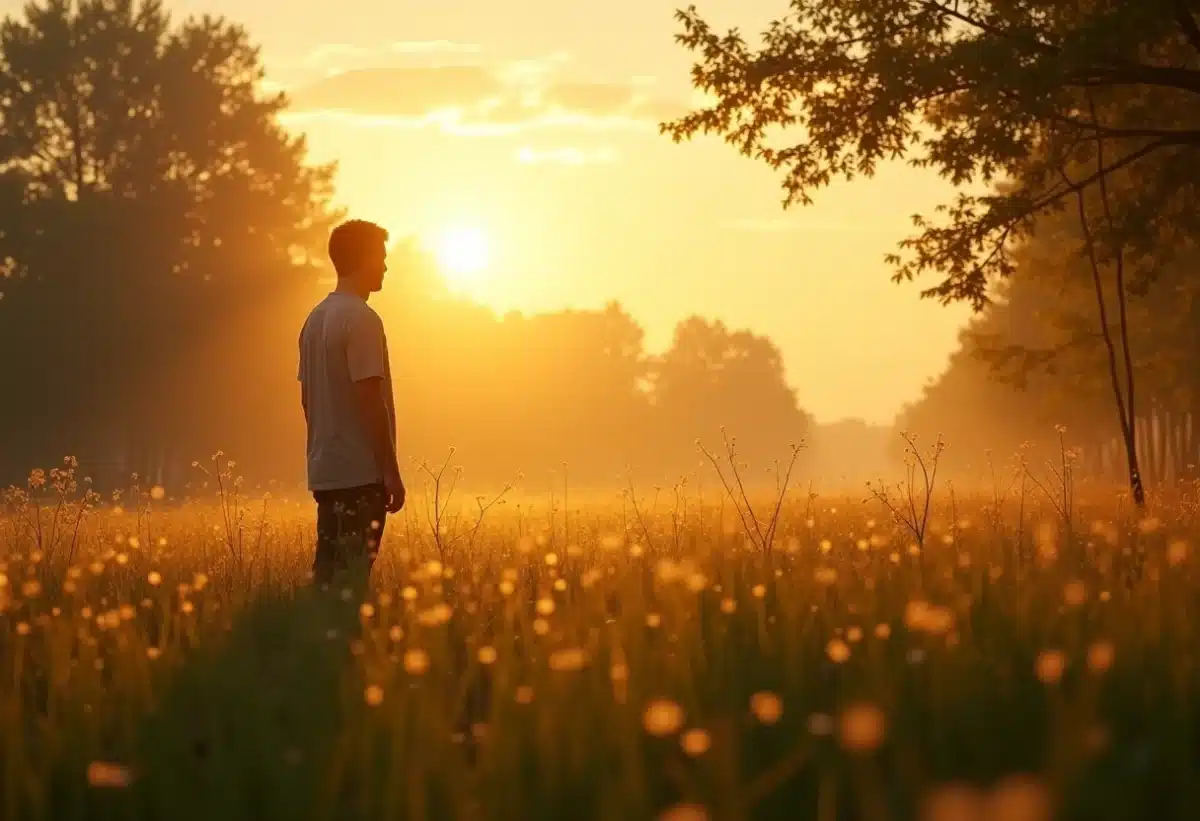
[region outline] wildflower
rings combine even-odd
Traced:
[[[491,646],[484,646],[479,648],[477,654],[477,658],[480,664],[485,665],[491,665],[497,660],[498,656],[497,650]]]
[[[87,767],[87,782],[90,787],[97,788],[126,788],[133,782],[133,775],[131,769],[123,765],[99,761],[93,761]]]
[[[1064,600],[1068,607],[1077,607],[1081,605],[1085,602],[1087,594],[1086,586],[1082,581],[1074,580],[1066,584],[1064,588]]]
[[[587,656],[581,648],[568,648],[553,652],[549,658],[549,665],[551,669],[560,672],[577,672],[585,666]]]
[[[983,794],[971,786],[956,784],[947,784],[934,789],[922,803],[920,814],[921,821],[973,821],[987,817],[986,804]]]
[[[709,733],[702,729],[694,728],[683,733],[680,740],[681,746],[685,753],[690,756],[695,757],[701,756],[709,750],[711,746],[711,738]]]
[[[1108,641],[1099,641],[1092,644],[1088,649],[1087,660],[1088,668],[1093,672],[1099,674],[1106,672],[1111,668],[1115,657],[1115,650],[1113,644]]]
[[[683,709],[679,704],[668,699],[656,699],[649,703],[643,713],[643,724],[647,733],[657,737],[663,737],[676,733],[682,725],[685,717]]]
[[[1049,821],[1051,814],[1051,802],[1049,792],[1041,782],[1029,776],[1017,775],[1007,777],[994,787],[988,800],[990,812],[987,817],[1001,821]]]
[[[758,692],[751,697],[750,704],[751,712],[759,722],[765,725],[775,725],[780,719],[783,712],[783,704],[779,696],[770,692]]]
[[[412,648],[405,652],[403,660],[404,669],[411,675],[417,676],[422,675],[428,670],[430,663],[429,654],[425,651],[418,648]]]
[[[849,646],[844,641],[835,638],[829,642],[826,648],[826,653],[829,659],[837,664],[843,663],[849,659],[851,654]]]
[[[1189,546],[1187,542],[1180,539],[1175,539],[1168,544],[1167,551],[1167,561],[1170,566],[1177,566],[1186,560],[1189,552]]]
[[[886,730],[886,721],[883,711],[876,705],[869,703],[862,703],[851,706],[842,713],[840,721],[840,734],[842,746],[852,752],[866,753],[877,749],[883,741]]]
[[[449,621],[453,611],[445,602],[439,602],[418,615],[418,620],[421,625],[428,627],[436,627]]]
[[[1061,651],[1053,650],[1047,650],[1038,655],[1035,665],[1036,675],[1041,682],[1047,685],[1057,684],[1061,679],[1066,666],[1066,657]]]
[[[366,687],[364,694],[364,699],[366,704],[371,707],[379,706],[383,702],[384,696],[383,689],[377,685],[373,684]]]

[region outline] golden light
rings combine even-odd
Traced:
[[[468,226],[453,226],[443,230],[435,239],[434,254],[450,288],[476,295],[479,288],[485,281],[490,262],[490,249],[487,233],[478,227]]]

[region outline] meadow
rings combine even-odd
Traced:
[[[774,496],[681,487],[658,493],[631,488],[608,504],[458,498],[414,476],[406,511],[391,519],[369,586],[354,577],[325,592],[309,586],[314,511],[308,499],[282,500],[241,486],[228,462],[208,465],[209,488],[187,500],[135,484],[121,494],[97,495],[71,460],[7,493],[0,525],[0,818],[9,819],[535,819],[1048,821],[1054,819],[1200,818],[1200,684],[1196,627],[1200,614],[1195,487],[1183,484],[1139,511],[1114,489],[1017,473],[986,493],[935,485],[925,519],[923,484],[888,491],[898,518],[877,494],[827,498],[804,487]]]

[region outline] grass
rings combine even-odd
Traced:
[[[788,498],[761,531],[734,504],[675,497],[672,508],[590,504],[565,520],[559,511],[498,506],[484,518],[435,514],[415,488],[407,513],[391,520],[371,583],[318,592],[304,584],[313,546],[311,504],[247,498],[223,467],[217,500],[176,503],[135,487],[114,502],[79,493],[71,463],[10,494],[0,525],[0,817],[7,819],[546,819],[1035,821],[1039,819],[1193,819],[1200,816],[1200,588],[1192,548],[1199,535],[1195,504],[1182,494],[1139,513],[1114,493],[1073,489],[1071,509],[1025,489],[975,496],[936,494],[918,550],[913,532],[877,499]]]

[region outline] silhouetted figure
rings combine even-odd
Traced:
[[[406,492],[399,471],[395,445],[395,418],[390,367],[383,323],[367,302],[370,294],[381,290],[386,269],[388,231],[372,223],[353,219],[333,229],[327,248],[338,277],[337,287],[312,310],[304,324],[299,341],[299,377],[307,431],[307,483],[318,505],[317,546],[313,569],[315,583],[328,585],[335,573],[363,560],[368,574],[380,546],[386,515],[401,510]]]

